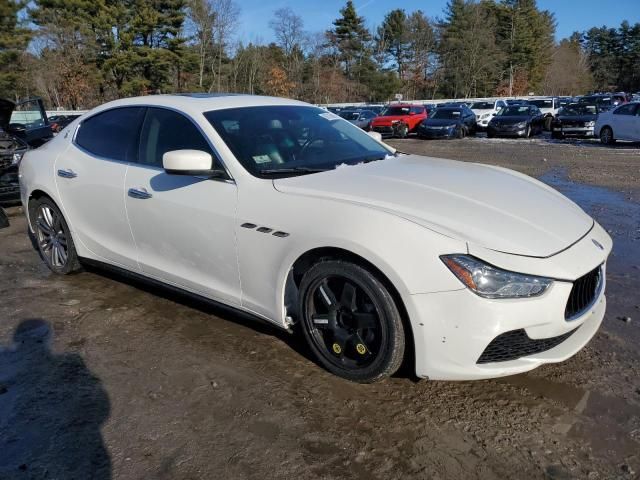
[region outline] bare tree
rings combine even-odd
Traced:
[[[234,0],[210,0],[210,5],[215,18],[212,31],[213,37],[213,41],[216,51],[216,57],[212,63],[212,73],[214,74],[217,92],[222,90],[222,71],[223,59],[225,56],[225,50],[237,25],[240,14],[240,9]],[[213,83],[208,90],[212,91]]]
[[[196,46],[199,60],[198,82],[199,88],[203,87],[205,67],[207,63],[207,57],[213,44],[213,29],[216,19],[216,14],[209,0],[189,0],[188,7],[188,26],[190,26],[193,32],[192,34],[197,42]]]
[[[271,21],[269,22],[269,26],[274,32],[278,44],[283,50],[284,54],[288,57],[292,55],[295,48],[302,45],[304,38],[304,23],[302,17],[298,15],[289,7],[285,7],[276,10]]]

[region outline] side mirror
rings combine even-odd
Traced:
[[[382,142],[382,136],[379,132],[373,131],[368,131],[367,133],[370,137],[379,142]]]
[[[203,151],[186,149],[184,150],[176,150],[167,152],[163,154],[163,167],[168,174],[177,175],[200,176],[216,177],[218,178],[226,176],[226,172],[220,169],[212,169],[213,160],[211,154]]]

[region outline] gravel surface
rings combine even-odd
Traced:
[[[9,208],[11,227],[0,231],[0,479],[289,479],[532,479],[634,479],[640,473],[640,298],[640,205],[635,199],[639,189],[640,149],[626,146],[611,150],[573,143],[554,144],[546,140],[500,141],[472,139],[424,142],[412,139],[391,142],[403,151],[498,164],[538,176],[571,196],[611,232],[616,246],[608,269],[608,312],[600,331],[585,349],[565,363],[544,367],[524,375],[477,382],[417,382],[408,371],[375,385],[350,384],[323,371],[311,360],[304,344],[293,336],[241,315],[94,269],[64,278],[50,274],[31,247],[20,208]]]

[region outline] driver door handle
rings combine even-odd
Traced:
[[[141,187],[137,187],[139,188],[130,188],[128,191],[128,195],[133,198],[140,199],[147,199],[152,198],[152,194],[148,192],[145,188]]]
[[[71,179],[77,177],[77,175],[73,170],[69,169],[57,169],[57,174],[59,177]]]

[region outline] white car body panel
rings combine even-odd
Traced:
[[[416,372],[420,377],[461,380],[494,377],[527,371],[543,363],[561,361],[578,352],[596,332],[605,313],[604,287],[593,305],[578,318],[567,321],[563,315],[573,281],[605,263],[613,245],[607,233],[571,201],[539,181],[502,168],[408,155],[314,174],[273,180],[256,178],[244,169],[202,113],[215,109],[259,105],[307,105],[291,100],[246,96],[199,98],[175,96],[153,96],[115,101],[88,113],[43,147],[27,153],[20,166],[22,201],[27,207],[31,197],[44,192],[59,205],[69,225],[80,256],[115,265],[254,314],[284,328],[288,327],[286,289],[291,266],[304,254],[319,248],[340,249],[361,257],[381,272],[395,288],[407,313],[415,350]],[[82,120],[104,109],[129,105],[160,106],[182,112],[198,125],[229,173],[231,181],[165,174],[163,169],[91,158],[72,143],[73,132]],[[557,279],[543,295],[532,298],[491,300],[472,293],[454,276],[438,257],[454,253],[471,254],[499,268]],[[502,332],[523,328],[532,339],[559,336],[580,326],[565,342],[550,350],[513,361],[478,365],[475,361],[490,341]],[[135,198],[126,194],[130,188],[147,190],[151,198]],[[57,169],[72,169],[77,178],[57,177]],[[254,224],[257,228],[243,228],[244,223]],[[271,229],[263,234],[257,227]]]
[[[635,115],[628,115],[614,114],[617,109],[627,104],[621,106],[599,114],[594,129],[595,136],[599,136],[602,128],[605,126],[611,127],[615,139],[620,140],[640,142],[640,108],[637,109]]]

